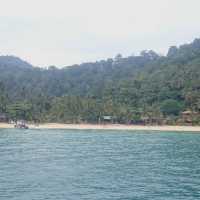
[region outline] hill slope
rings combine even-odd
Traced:
[[[47,69],[36,68],[25,62],[15,57],[0,57],[0,83],[1,93],[0,106],[1,112],[7,112],[9,117],[14,118],[24,118],[30,120],[55,121],[68,122],[79,122],[83,121],[90,122],[97,122],[105,115],[113,116],[113,120],[122,123],[139,123],[143,122],[156,123],[176,123],[181,122],[180,113],[185,110],[190,110],[194,113],[199,113],[200,109],[200,39],[196,39],[190,44],[186,44],[179,47],[171,47],[168,52],[168,56],[160,56],[152,51],[143,51],[140,56],[131,56],[124,59],[120,54],[114,59],[103,60],[95,63],[86,63],[58,69],[54,67],[50,67]],[[192,118],[193,123],[198,123],[199,117]]]

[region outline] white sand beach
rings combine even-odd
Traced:
[[[65,129],[84,130],[137,130],[156,131],[177,131],[184,132],[182,131],[195,132],[199,132],[200,134],[200,126],[169,126],[165,125],[161,126],[151,126],[135,125],[131,125],[111,124],[102,125],[96,124],[68,124],[50,123],[43,123],[45,124],[33,125],[35,124],[30,124],[28,125],[30,129]],[[14,126],[13,124],[1,123],[0,124],[0,128],[14,128]]]

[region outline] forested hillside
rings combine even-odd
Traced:
[[[186,44],[179,47],[172,46],[169,50],[167,56],[161,56],[153,51],[144,51],[138,56],[132,56],[124,58],[119,54],[113,59],[104,60],[93,63],[87,63],[66,67],[59,69],[53,66],[46,69],[35,67],[18,58],[10,56],[0,56],[0,113],[6,114],[9,119],[25,119],[30,121],[78,123],[82,122],[95,123],[102,121],[105,116],[111,116],[112,122],[121,123],[155,123],[159,124],[164,123],[174,124],[181,123],[189,123],[198,124],[200,120],[199,118],[200,106],[200,39],[196,39],[190,44]],[[183,119],[182,111],[188,111],[187,119]]]

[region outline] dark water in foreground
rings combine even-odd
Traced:
[[[200,134],[176,133],[131,132],[121,131],[73,131],[59,130],[55,131],[51,130],[0,130],[0,200],[97,200],[144,200],[148,199],[153,200],[195,200],[200,199]]]

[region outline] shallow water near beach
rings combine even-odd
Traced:
[[[161,132],[133,131],[94,131],[54,130],[22,130],[0,129],[0,199],[5,200],[87,200],[144,200],[148,199],[159,200],[196,200],[200,198],[200,134],[194,133]]]

